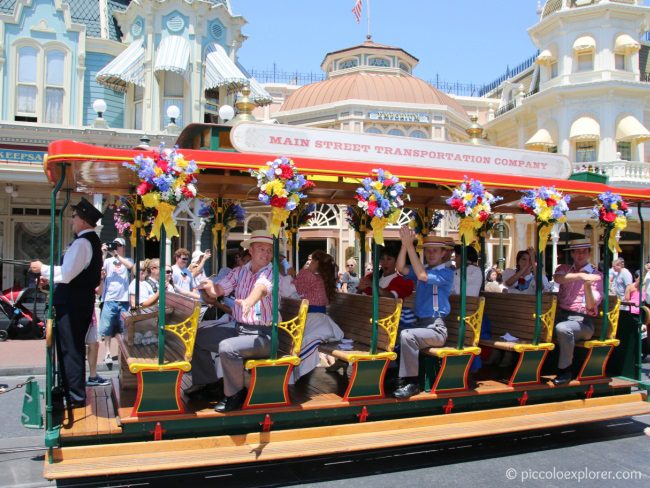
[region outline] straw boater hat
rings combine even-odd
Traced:
[[[577,249],[588,249],[592,247],[591,241],[588,239],[574,239],[576,240],[569,241],[569,245],[563,250],[568,250],[566,251]]]
[[[256,243],[263,243],[273,245],[273,236],[266,230],[257,230],[252,233],[250,238],[246,240],[241,243],[241,247],[245,249],[250,249],[251,244]]]
[[[423,247],[439,247],[449,249],[453,249],[454,245],[454,240],[448,237],[436,236],[431,235],[424,237],[423,242]]]

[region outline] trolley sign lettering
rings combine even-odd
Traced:
[[[294,157],[379,163],[401,166],[452,169],[459,171],[490,173],[518,176],[563,179],[568,179],[572,171],[570,160],[564,155],[492,146],[482,146],[382,135],[353,133],[335,130],[307,128],[281,125],[269,125],[243,122],[235,126],[230,133],[231,141],[236,150],[246,153],[277,154]]]

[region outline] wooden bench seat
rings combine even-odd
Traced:
[[[125,319],[126,334],[118,339],[120,355],[120,383],[123,388],[137,388],[137,395],[132,414],[134,416],[150,415],[164,413],[168,414],[184,412],[180,388],[182,375],[190,370],[200,311],[200,302],[191,298],[174,293],[167,293],[166,297],[163,362],[159,363],[158,309],[138,310],[129,313]],[[146,335],[152,341],[143,343],[142,339]],[[134,386],[132,379],[134,374],[137,382]]]
[[[350,349],[341,346],[342,342],[321,344],[318,349],[352,365],[353,369],[346,392],[343,397],[343,401],[384,397],[384,379],[389,362],[397,357],[394,351],[402,305],[401,299],[379,297],[379,315],[376,353],[371,352],[372,332],[373,300],[372,296],[342,293],[337,293],[329,306],[328,313],[344,332],[344,338],[353,340]]]
[[[420,354],[435,358],[435,362],[424,360],[424,389],[433,393],[468,390],[469,386],[469,372],[474,357],[480,354],[481,350],[478,346],[481,330],[485,300],[483,297],[466,297],[466,310],[465,319],[466,327],[463,348],[459,350],[458,345],[460,318],[460,296],[453,294],[450,298],[450,312],[445,321],[448,334],[447,342],[444,346],[422,349]],[[404,307],[414,307],[415,295],[411,295],[405,302]]]
[[[594,319],[594,334],[590,340],[576,342],[576,348],[586,349],[586,354],[576,379],[579,380],[586,380],[597,379],[606,377],[606,369],[609,358],[614,348],[620,344],[620,340],[615,337],[617,333],[621,302],[617,300],[614,306],[607,315],[608,325],[608,333],[604,340],[600,340],[603,322],[601,310],[598,318]]]
[[[300,352],[309,305],[308,300],[282,298],[279,310],[280,316],[283,320],[278,323],[278,353],[276,359],[264,358],[247,360],[244,367],[252,373],[248,392],[243,408],[255,408],[285,406],[291,404],[288,389],[289,380],[294,367],[300,364]]]
[[[509,386],[539,383],[542,365],[549,351],[555,349],[552,339],[557,303],[557,298],[552,294],[543,294],[540,337],[537,344],[534,344],[535,324],[535,295],[500,293],[485,293],[485,314],[489,320],[491,327],[492,339],[481,339],[479,345],[516,353],[519,357],[513,371],[508,380]],[[500,338],[507,333],[515,337],[519,340],[511,343]]]

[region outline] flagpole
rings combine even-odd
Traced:
[[[367,39],[370,40],[372,36],[371,35],[371,25],[370,8],[371,0],[367,0]]]

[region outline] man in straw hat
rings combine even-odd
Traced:
[[[415,323],[410,329],[404,329],[400,334],[400,358],[399,377],[400,387],[392,394],[399,399],[406,399],[420,392],[418,378],[419,354],[420,349],[428,347],[438,347],[444,345],[447,339],[447,331],[444,320],[450,310],[449,296],[452,291],[454,272],[448,263],[454,244],[453,239],[436,236],[424,237],[423,250],[426,266],[422,264],[414,246],[415,232],[404,225],[400,230],[402,245],[397,260],[397,269],[403,276],[416,282]],[[406,260],[407,254],[411,264],[407,267]]]
[[[603,293],[602,274],[589,262],[591,255],[591,242],[587,239],[572,240],[568,246],[573,264],[565,264],[558,266],[554,274],[554,281],[560,285],[558,297],[558,310],[555,330],[559,349],[558,372],[553,382],[556,386],[571,382],[573,355],[576,341],[589,340],[594,332],[594,320],[597,316]]]
[[[80,202],[72,207],[72,227],[75,234],[75,239],[65,253],[61,266],[54,266],[54,288],[53,302],[56,314],[57,334],[56,343],[64,392],[69,407],[78,407],[85,406],[86,399],[85,356],[85,336],[93,318],[95,299],[95,288],[100,284],[102,263],[102,256],[100,239],[94,229],[98,222],[104,215],[85,199],[81,198]],[[30,271],[48,279],[51,267],[39,261],[35,261],[30,264]]]
[[[218,379],[211,354],[218,351],[223,375],[223,385],[225,397],[214,409],[218,412],[225,412],[240,408],[245,400],[247,391],[244,385],[244,358],[267,356],[270,352],[270,342],[272,314],[272,276],[273,238],[267,230],[253,231],[250,238],[242,243],[242,247],[250,251],[251,259],[248,263],[235,269],[217,284],[208,279],[199,286],[212,298],[229,295],[234,290],[235,300],[232,314],[236,322],[236,327],[213,327],[200,329],[197,338],[192,363],[193,388],[190,394],[201,390],[201,385],[205,385],[208,390],[213,390]]]

